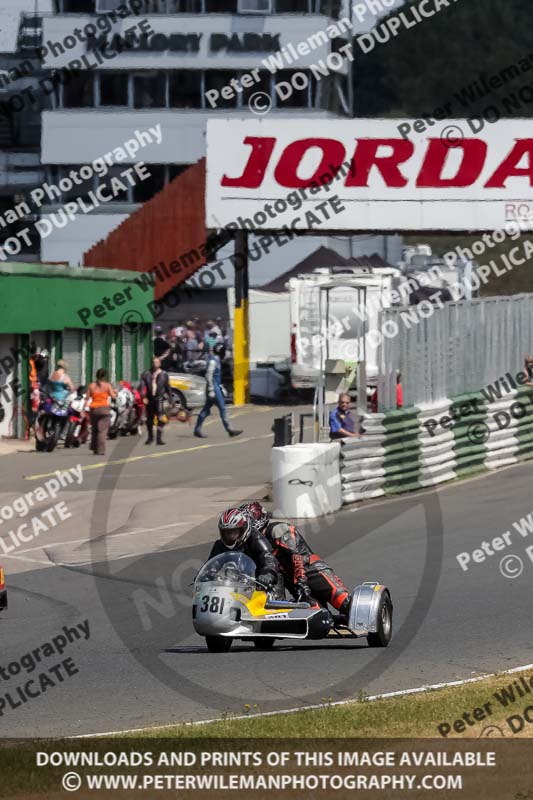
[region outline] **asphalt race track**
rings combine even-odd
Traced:
[[[462,571],[455,557],[458,552],[471,551],[512,528],[512,523],[533,511],[532,464],[521,465],[435,491],[348,508],[327,519],[302,525],[310,543],[350,585],[376,578],[390,586],[394,605],[394,635],[388,650],[370,650],[364,641],[278,642],[273,652],[257,652],[252,645],[236,643],[229,654],[210,654],[192,628],[190,617],[190,582],[216,534],[216,517],[225,504],[263,493],[269,474],[270,426],[277,411],[266,408],[243,412],[244,436],[236,440],[225,439],[217,420],[209,430],[209,439],[199,445],[186,430],[156,453],[129,439],[117,442],[109,451],[109,466],[100,466],[85,453],[60,450],[50,455],[26,453],[0,458],[0,504],[48,480],[41,475],[83,464],[83,485],[63,490],[72,518],[12,555],[0,556],[7,575],[10,609],[0,618],[1,668],[61,634],[63,628],[88,620],[90,636],[66,644],[63,654],[46,658],[30,672],[28,659],[18,675],[0,679],[2,696],[63,659],[70,657],[79,671],[47,686],[45,691],[16,708],[0,703],[2,736],[51,736],[95,733],[217,717],[226,712],[243,713],[246,704],[268,711],[454,680],[533,662],[532,561],[524,550],[533,542],[513,531],[513,545]],[[500,574],[501,558],[513,554],[521,557],[524,571],[513,579]]]

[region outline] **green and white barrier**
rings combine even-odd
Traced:
[[[471,393],[440,401],[432,406],[422,406],[366,416],[363,423],[366,433],[359,439],[341,440],[340,463],[342,502],[348,503],[425,488],[459,478],[463,478],[533,458],[533,387],[521,387],[490,403],[481,393]]]

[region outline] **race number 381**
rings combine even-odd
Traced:
[[[225,599],[217,596],[211,596],[204,595],[201,599],[202,604],[200,608],[200,612],[222,613],[224,607]]]

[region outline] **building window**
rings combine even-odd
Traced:
[[[84,13],[95,14],[95,0],[59,0],[59,13]]]
[[[205,5],[203,0],[167,0],[169,6],[168,13],[189,13],[196,14],[205,13]]]
[[[193,70],[170,71],[169,84],[169,100],[171,108],[202,108],[201,78],[201,72]]]
[[[138,109],[145,108],[163,108],[167,106],[166,99],[166,73],[163,71],[157,71],[147,71],[142,74],[134,75],[134,108]]]
[[[113,195],[113,199],[102,205],[110,206],[114,203],[143,203],[150,199],[166,185],[184,172],[190,166],[186,164],[146,164],[146,170],[151,173],[151,177],[142,182],[137,182],[135,186],[131,187],[128,178],[121,176],[124,171],[130,168],[132,164],[122,163],[111,166],[105,176],[95,175],[86,180],[79,178],[80,164],[66,165],[48,165],[46,169],[46,180],[49,185],[59,187],[59,182],[64,178],[69,178],[74,184],[71,190],[67,191],[60,190],[46,205],[54,206],[81,198],[89,205],[93,202],[88,195],[90,191],[95,191],[98,187],[102,186],[106,195]],[[123,191],[111,185],[111,178],[118,178],[125,187]],[[75,172],[77,178],[81,183],[76,183],[70,175],[71,170]],[[0,213],[3,213],[2,198],[0,198]],[[32,208],[32,212],[40,213],[40,209]]]
[[[128,106],[128,74],[125,72],[102,72],[99,74],[100,86],[100,106]]]
[[[237,4],[238,0],[205,0],[206,13],[237,14]]]
[[[312,13],[312,8],[310,0],[275,0],[277,14],[290,13]]]
[[[109,168],[109,171],[104,178],[98,178],[98,184],[105,187],[106,194],[114,196],[109,202],[113,202],[120,203],[126,203],[131,202],[131,187],[127,177],[121,177],[121,173],[128,169],[132,165],[128,164],[115,164]],[[124,191],[111,186],[111,179],[117,177],[126,188]],[[151,171],[150,167],[147,168]]]
[[[276,93],[276,106],[281,109],[290,108],[310,108],[310,102],[312,83],[313,78],[308,72],[301,70],[280,70],[275,77],[276,84],[284,83],[285,84],[280,90],[280,94]]]
[[[136,12],[138,15],[147,14],[166,14],[183,13],[196,14],[205,13],[203,0],[142,0],[138,1],[136,7]],[[120,6],[124,4],[124,0],[96,0],[96,9],[97,13],[102,13],[114,11]]]
[[[95,189],[95,179],[98,183],[101,179],[93,175],[89,178],[85,180],[79,176],[80,165],[63,165],[57,169],[57,181],[59,182],[63,177],[71,180],[73,184],[72,188],[67,191],[61,190],[61,202],[65,202],[79,198],[82,198],[89,203],[91,202],[87,194]],[[76,172],[76,180],[81,182],[80,186],[69,174],[72,171]]]
[[[136,183],[133,189],[133,196],[134,202],[141,203],[145,202],[150,199],[158,192],[162,190],[165,184],[165,165],[147,164],[147,170],[151,173],[151,177],[142,182]]]
[[[269,97],[271,97],[271,73],[264,71],[259,72],[260,80],[259,82],[255,83],[255,81],[251,87],[243,87],[243,90],[241,94],[242,100],[242,106],[248,108],[248,102],[253,95],[257,93],[265,94]],[[266,98],[258,98],[259,107],[264,106],[267,102]],[[239,83],[241,78],[243,73],[239,74]]]
[[[238,93],[233,90],[233,97],[229,99],[223,98],[222,93],[223,88],[229,85],[229,81],[237,76],[237,73],[233,71],[213,70],[208,70],[205,75],[205,93],[213,89],[219,91],[219,96],[217,100],[217,108],[236,108],[238,103]]]
[[[94,73],[90,72],[82,72],[77,74],[73,74],[68,82],[63,87],[63,107],[68,108],[77,108],[94,107],[95,103],[94,98]]]

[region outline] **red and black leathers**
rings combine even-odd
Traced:
[[[296,527],[280,520],[271,520],[263,530],[265,536],[271,544],[274,555],[282,570],[286,587],[295,596],[313,597],[322,605],[329,603],[343,614],[349,612],[350,594],[348,589],[327,563],[314,553]]]
[[[209,558],[228,552],[240,551],[249,556],[255,563],[257,568],[256,575],[257,580],[269,587],[273,586],[277,583],[280,576],[280,571],[279,566],[273,554],[271,545],[267,539],[253,527],[251,534],[242,545],[238,545],[232,550],[224,545],[220,539],[215,542],[210,553]]]

